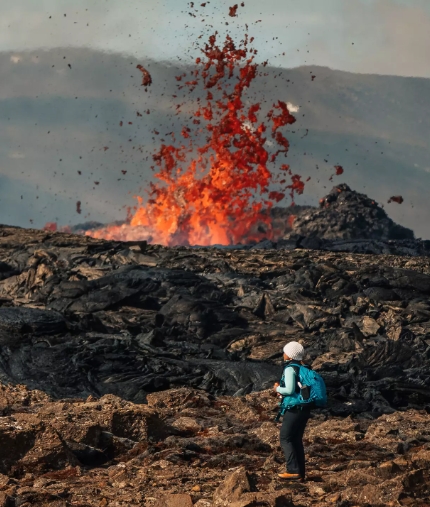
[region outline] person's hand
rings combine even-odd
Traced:
[[[279,383],[275,383],[273,388],[276,393],[277,391],[277,386],[278,388],[280,384]]]

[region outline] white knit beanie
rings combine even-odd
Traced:
[[[283,351],[290,359],[297,360],[302,360],[304,356],[304,347],[299,343],[295,341],[291,341],[293,342],[290,342],[284,346]]]

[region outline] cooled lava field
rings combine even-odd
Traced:
[[[357,238],[338,220],[332,224],[320,214],[348,211],[359,194],[339,185],[316,210],[304,209],[294,228],[279,240],[228,248],[163,247],[142,242],[104,241],[87,236],[0,226],[0,468],[0,506],[190,506],[366,506],[429,505],[430,462],[430,270],[428,242],[414,239],[413,232],[391,223],[370,200],[356,225],[375,223],[372,231]],[[329,392],[328,408],[314,412],[305,436],[309,475],[306,483],[289,486],[279,482],[276,474],[284,468],[278,440],[279,426],[274,421],[278,406],[270,388],[280,377],[283,344],[295,339],[306,347],[308,362],[324,376]],[[315,213],[322,226],[311,219]]]

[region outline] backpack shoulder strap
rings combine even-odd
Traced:
[[[296,393],[300,392],[300,389],[298,384],[300,380],[300,366],[296,364],[291,364],[288,366],[292,367],[295,373],[295,391]]]
[[[292,361],[289,365],[289,366],[293,367],[294,370],[297,374],[300,370],[300,369],[303,365]]]
[[[300,366],[293,364],[295,365],[291,364],[293,365],[290,365],[294,370],[296,374],[296,376],[298,376],[300,371]]]
[[[297,377],[298,375],[299,377],[300,365],[294,364],[285,364],[283,367],[283,371],[282,375],[284,378],[286,369],[290,367],[293,368],[294,371]]]

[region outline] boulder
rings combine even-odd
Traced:
[[[247,493],[251,491],[251,486],[248,475],[245,468],[241,467],[227,475],[225,479],[216,490],[213,497],[214,506],[226,506],[234,503],[239,502],[244,493]]]
[[[156,507],[192,507],[193,505],[192,499],[190,495],[186,494],[169,494],[163,496],[160,501],[155,504]]]

